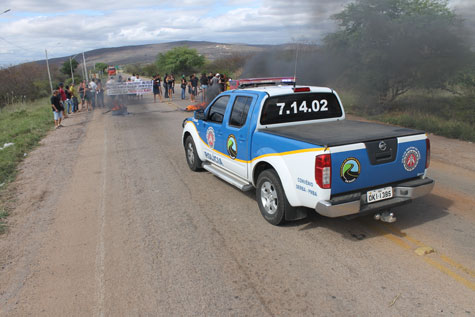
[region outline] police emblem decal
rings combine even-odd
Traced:
[[[405,170],[409,172],[414,170],[417,166],[419,162],[421,155],[419,151],[416,147],[410,147],[405,150],[405,151],[403,155],[402,162],[403,165]]]
[[[215,143],[215,133],[213,128],[211,127],[210,126],[207,130],[206,134],[206,138],[208,146],[212,149],[214,149]]]

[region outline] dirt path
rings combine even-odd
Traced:
[[[475,247],[475,171],[471,163],[475,160],[475,144],[432,136],[432,163],[430,175],[438,182],[432,194],[398,210],[398,222],[390,226],[374,222],[370,216],[351,221],[313,216],[280,228],[268,225],[259,214],[254,195],[241,193],[208,173],[193,173],[187,168],[181,144],[181,121],[187,115],[176,110],[187,102],[176,101],[172,103],[147,103],[129,106],[130,116],[116,117],[100,112],[78,114],[65,122],[66,127],[50,133],[41,146],[26,159],[16,182],[16,208],[9,219],[10,232],[0,238],[0,315],[157,315],[161,316],[180,315],[371,315],[390,316],[413,315],[469,315],[475,313]],[[437,251],[422,258],[413,251],[422,246],[431,246]]]

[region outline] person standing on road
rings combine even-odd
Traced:
[[[168,74],[166,73],[163,80],[164,93],[164,97],[165,99],[169,98],[168,93]]]
[[[68,118],[68,117],[64,112],[64,108],[66,105],[66,103],[67,97],[63,87],[63,83],[60,83],[58,89],[61,102],[63,105],[63,116],[64,118]]]
[[[170,74],[172,82],[171,88],[172,90],[173,95],[175,92],[174,88],[175,86],[175,78],[173,74]]]
[[[156,97],[158,94],[160,101],[161,102],[162,102],[161,89],[161,79],[159,74],[158,74],[153,77],[152,83],[154,98],[154,104],[156,101]]]
[[[138,99],[143,99],[143,94],[144,94],[141,87],[140,86],[139,84],[137,87],[137,94],[136,94]],[[139,74],[136,74],[136,78],[134,82],[139,83],[143,82],[143,80],[141,79]]]
[[[224,73],[223,75],[222,73],[219,77],[219,81],[218,81],[220,89],[220,92],[224,92],[225,90],[225,83],[226,81]]]
[[[200,82],[202,90],[202,102],[206,101],[205,100],[206,91],[208,87],[208,79],[205,73],[202,73],[200,80]]]
[[[96,106],[96,92],[97,86],[94,78],[92,78],[89,84],[89,93],[89,97],[92,108],[92,110],[94,110]]]
[[[74,112],[74,106],[72,100],[72,96],[70,92],[70,87],[68,86],[66,86],[64,90],[67,100],[66,98],[65,110],[68,115]]]
[[[173,75],[170,74],[168,77],[167,81],[168,91],[169,100],[172,101],[173,89],[173,84],[174,80]]]
[[[192,97],[193,101],[196,101],[197,91],[198,87],[198,83],[199,81],[195,74],[192,75],[191,83],[192,93]]]
[[[220,84],[219,83],[220,74],[218,72],[210,81],[210,85],[216,87],[216,85]]]
[[[101,79],[97,79],[97,103],[98,107],[103,108],[105,107],[104,102],[104,90],[102,84]]]
[[[186,94],[187,81],[186,80],[185,75],[182,75],[181,82],[181,99],[184,100],[185,100]]]
[[[71,99],[73,104],[73,112],[77,112],[78,110],[78,104],[77,93],[74,84],[71,84],[70,88],[69,89],[71,95]]]
[[[81,109],[80,107],[79,112],[83,110],[86,102],[86,83],[84,79],[80,84],[79,89],[79,95],[81,99]]]
[[[54,116],[55,128],[56,130],[60,127],[62,127],[62,123],[63,113],[64,109],[61,102],[61,98],[58,90],[54,90],[52,95],[50,99],[51,104]]]
[[[213,84],[212,81],[213,77],[214,77],[213,73],[210,72],[207,77],[208,79],[208,86],[211,86]]]

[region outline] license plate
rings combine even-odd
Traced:
[[[367,203],[371,203],[391,198],[393,197],[393,192],[392,187],[387,187],[383,188],[370,191],[367,192]]]

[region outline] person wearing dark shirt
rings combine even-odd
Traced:
[[[220,93],[221,92],[225,91],[225,86],[226,80],[224,75],[222,73],[219,77],[219,81],[218,81],[220,89]]]
[[[155,104],[156,100],[156,96],[159,95],[160,101],[161,102],[162,102],[161,89],[161,80],[160,75],[155,75],[153,78],[153,87],[154,101]]]
[[[209,80],[205,73],[202,73],[201,77],[200,78],[200,82],[202,90],[202,102],[206,101],[205,100],[206,91],[208,87],[208,84]]]
[[[164,97],[167,98],[169,98],[168,93],[169,89],[168,88],[168,81],[169,77],[167,73],[166,73],[163,80],[164,93]]]
[[[198,79],[195,74],[193,74],[191,80],[191,89],[192,87],[191,100],[194,101],[195,101],[197,93]]]
[[[174,91],[173,84],[174,86],[174,78],[172,74],[170,74],[167,79],[168,95],[170,102],[172,99],[172,98]]]
[[[185,100],[186,96],[186,92],[187,82],[185,76],[186,75],[182,75],[181,82],[181,99],[184,100]]]
[[[52,109],[54,115],[55,127],[57,129],[63,126],[61,122],[62,122],[64,108],[61,101],[61,97],[58,90],[54,90],[53,93],[52,97],[50,98]]]

